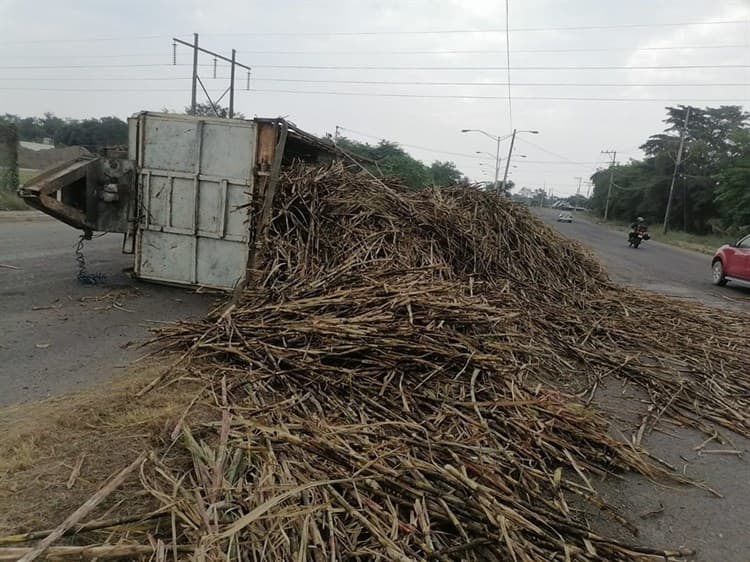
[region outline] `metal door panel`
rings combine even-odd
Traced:
[[[196,197],[195,191],[196,183],[194,179],[188,179],[172,177],[171,208],[170,226],[179,229],[194,232],[195,228],[195,213],[193,211],[194,202]]]
[[[216,236],[221,233],[223,217],[226,217],[226,197],[222,182],[208,181],[204,180],[199,183],[200,191],[198,202],[199,207],[198,218],[198,234],[202,236]]]
[[[200,258],[197,263],[196,282],[200,286],[232,288],[240,281],[245,273],[245,262],[237,259],[237,255],[247,254],[247,247],[245,242],[234,242],[212,238],[198,237],[197,241],[198,245],[197,254]]]
[[[195,284],[194,258],[195,254],[195,239],[185,235],[145,230],[140,232],[140,256],[138,274],[142,278],[158,281],[182,284]]]
[[[249,228],[248,209],[242,207],[247,205],[249,199],[248,194],[248,187],[244,185],[231,184],[228,184],[227,201],[228,213],[226,227],[226,237],[230,239],[237,239],[246,240],[247,233]]]
[[[231,289],[245,273],[248,252],[250,200],[252,196],[256,130],[255,122],[223,119],[197,119],[192,117],[144,114],[139,117],[139,157],[141,161],[139,185],[141,196],[140,244],[136,246],[136,274],[143,278],[175,283]]]
[[[201,173],[211,176],[216,176],[226,178],[233,178],[242,182],[251,175],[253,156],[250,152],[254,150],[254,145],[247,145],[247,127],[229,127],[223,122],[216,123],[208,121],[203,128],[203,146],[201,156]],[[239,120],[234,123],[244,123]]]
[[[166,176],[161,176],[151,173],[148,179],[148,197],[147,202],[148,224],[155,226],[169,226],[171,210],[169,198],[170,198],[170,182]]]
[[[142,142],[142,168],[165,170],[180,172],[191,172],[195,170],[199,147],[197,141],[197,131],[200,121],[147,116],[143,121],[144,127],[141,138]]]

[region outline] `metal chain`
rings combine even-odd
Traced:
[[[101,273],[88,273],[86,269],[86,261],[83,252],[83,246],[86,239],[86,235],[82,234],[79,239],[75,248],[75,258],[77,263],[78,269],[77,279],[79,283],[86,285],[96,285],[103,284],[106,280],[105,274]]]

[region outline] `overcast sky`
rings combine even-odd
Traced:
[[[190,50],[177,48],[177,66],[172,66],[172,36],[190,40],[196,31],[203,47],[228,54],[234,46],[240,62],[253,68],[248,92],[245,71],[238,72],[236,108],[248,116],[286,116],[304,129],[317,134],[332,133],[338,124],[350,138],[373,142],[382,137],[402,143],[409,152],[426,162],[449,159],[474,180],[493,179],[493,158],[477,156],[476,151],[495,152],[493,141],[479,134],[460,134],[462,128],[483,129],[494,135],[507,135],[513,128],[540,130],[539,135],[519,134],[509,176],[520,186],[551,188],[558,195],[575,193],[579,177],[586,179],[607,158],[600,150],[617,150],[619,162],[641,155],[637,147],[663,127],[664,106],[682,103],[701,105],[739,104],[750,110],[750,0],[631,0],[624,2],[593,0],[510,0],[509,10],[512,113],[509,109],[506,65],[505,5],[502,0],[131,0],[127,2],[76,0],[0,0],[0,112],[29,116],[52,112],[61,117],[128,116],[140,110],[183,109],[190,101]],[[212,58],[201,56],[201,73],[212,96],[226,88],[228,69],[220,64],[214,81]],[[504,164],[508,141],[501,146]]]

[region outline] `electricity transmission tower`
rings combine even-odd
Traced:
[[[229,93],[229,110],[228,117],[233,118],[234,112],[235,76],[237,66],[247,71],[247,84],[246,89],[249,90],[251,68],[236,61],[236,50],[232,48],[231,59],[206,49],[199,47],[199,35],[194,33],[194,42],[190,43],[173,37],[173,64],[176,64],[176,45],[179,44],[189,47],[193,50],[193,64],[191,94],[191,114],[195,115],[197,102],[197,86],[200,85],[210,104],[216,116],[220,116],[219,114],[218,105],[225,96]],[[220,97],[215,101],[213,101],[198,73],[198,58],[199,52],[213,56],[213,78],[216,78],[216,64],[217,60],[221,60],[230,63],[230,82],[228,87]]]

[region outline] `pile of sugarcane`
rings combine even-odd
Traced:
[[[716,425],[750,436],[750,384],[748,326],[746,319],[612,284],[596,261],[507,199],[469,187],[412,191],[393,180],[381,180],[332,164],[324,167],[292,166],[281,177],[254,282],[230,306],[203,322],[181,324],[161,331],[157,340],[163,348],[181,353],[183,372],[205,381],[204,401],[215,410],[214,420],[192,425],[184,418],[173,431],[174,442],[153,454],[140,471],[143,484],[161,506],[159,522],[115,533],[110,542],[142,547],[157,557],[217,560],[409,560],[635,560],[681,556],[681,552],[657,551],[596,534],[582,513],[593,507],[635,534],[633,524],[602,501],[592,481],[613,473],[632,470],[654,480],[682,481],[668,467],[635,445],[611,438],[607,418],[588,404],[603,377],[621,377],[643,389],[652,403],[638,437],[663,419],[713,432]],[[561,391],[559,382],[578,384],[580,395]]]

